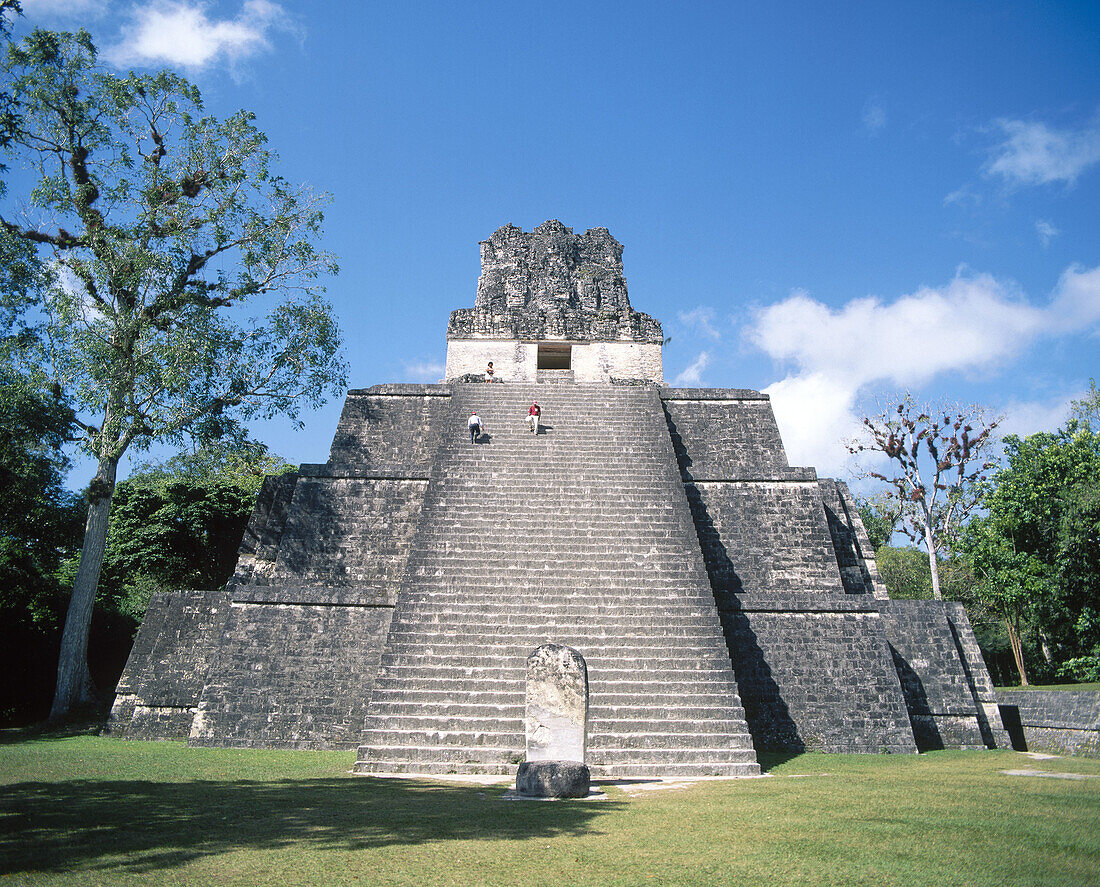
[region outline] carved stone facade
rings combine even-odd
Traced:
[[[474,308],[452,311],[448,327],[447,380],[483,373],[488,362],[492,360],[498,379],[517,381],[536,381],[540,368],[552,373],[571,372],[575,381],[608,381],[615,378],[662,382],[661,350],[663,335],[659,321],[630,307],[622,262],[622,245],[604,228],[592,228],[580,236],[557,220],[550,220],[528,233],[508,224],[481,243],[481,271]]]

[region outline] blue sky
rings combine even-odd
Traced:
[[[816,465],[822,474],[849,475],[845,447],[861,412],[895,391],[986,404],[1017,434],[1056,427],[1100,367],[1100,3],[573,3],[362,3],[26,0],[22,27],[89,28],[105,58],[121,69],[173,67],[199,84],[211,112],[252,109],[282,159],[281,174],[333,194],[324,245],[340,256],[341,272],[328,287],[345,333],[352,388],[390,381],[437,381],[442,373],[448,312],[474,303],[480,241],[506,222],[529,229],[552,217],[579,231],[604,225],[622,242],[631,302],[665,325],[665,379],[678,384],[762,389],[771,393],[792,463]],[[341,405],[338,398],[295,433],[285,421],[256,427],[258,436],[291,461],[324,461]]]

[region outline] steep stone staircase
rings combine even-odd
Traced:
[[[511,773],[524,756],[525,657],[542,642],[564,643],[579,650],[588,662],[590,689],[588,763],[596,776],[753,775],[759,771],[657,391],[653,388],[587,384],[470,384],[456,385],[369,708],[356,768],[359,773]],[[544,410],[540,435],[531,434],[524,419],[536,396]],[[488,433],[471,445],[465,419],[476,408]]]

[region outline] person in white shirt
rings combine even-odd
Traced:
[[[483,431],[483,422],[475,411],[471,413],[468,422],[468,427],[470,434],[471,443],[475,443]]]

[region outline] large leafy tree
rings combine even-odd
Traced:
[[[302,402],[315,404],[344,383],[338,330],[319,280],[336,269],[333,259],[316,247],[322,224],[322,199],[274,174],[275,158],[249,112],[237,112],[224,120],[205,114],[198,89],[173,73],[115,76],[101,67],[90,35],[37,31],[9,49],[5,68],[11,105],[6,132],[8,153],[36,172],[37,180],[18,214],[5,209],[0,226],[11,237],[36,247],[53,276],[39,299],[52,382],[75,406],[79,443],[98,466],[88,489],[88,517],[62,641],[52,720],[94,697],[86,656],[89,623],[101,568],[118,463],[125,452],[159,441],[218,438],[252,416],[296,415]]]
[[[1089,426],[1090,399],[1077,406],[1077,415],[1060,431],[1005,439],[1005,466],[992,476],[983,503],[988,513],[975,521],[959,541],[982,580],[978,589],[1007,620],[1021,674],[1025,681],[1022,632],[1032,630],[1037,645],[1053,665],[1075,659],[1084,670],[1100,664],[1100,435]]]
[[[994,464],[985,457],[998,421],[989,419],[981,406],[932,406],[916,402],[908,393],[877,415],[863,418],[864,436],[848,446],[853,454],[869,451],[883,453],[889,459],[887,472],[871,471],[870,476],[888,485],[885,495],[898,519],[900,530],[916,544],[925,546],[930,572],[933,598],[942,599],[939,569],[939,555],[958,526],[977,504],[981,484]]]
[[[101,585],[101,597],[121,613],[138,621],[142,617],[151,593],[181,588],[212,589],[223,587],[233,573],[242,536],[264,476],[289,470],[293,467],[258,444],[244,445],[206,447],[176,456],[163,463],[141,466],[117,486],[111,512]]]

